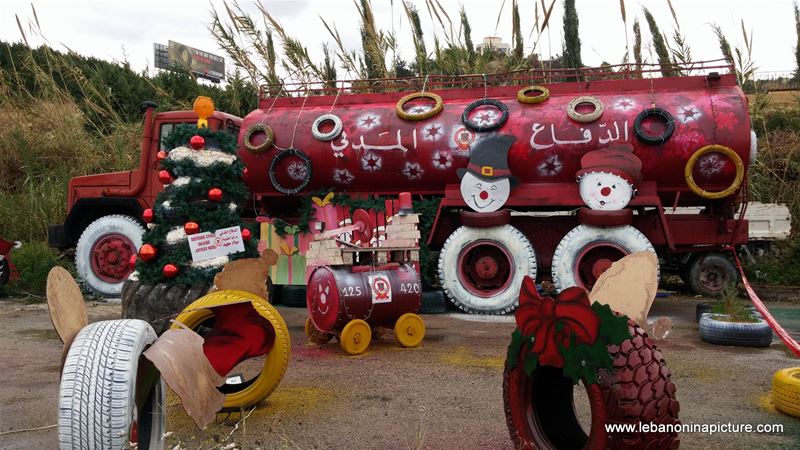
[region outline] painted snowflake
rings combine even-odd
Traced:
[[[614,109],[623,111],[627,111],[634,108],[636,104],[632,99],[628,98],[621,98],[616,101],[613,105]]]
[[[472,120],[480,126],[488,126],[497,123],[498,117],[499,117],[496,111],[492,109],[487,109],[478,112],[472,116]]]
[[[292,162],[287,169],[288,174],[292,179],[296,180],[301,181],[305,180],[308,175],[308,169],[305,164],[298,162]]]
[[[442,151],[435,151],[432,158],[434,168],[443,170],[452,167],[453,158],[449,152]]]
[[[381,169],[382,165],[382,158],[374,153],[370,152],[363,155],[361,159],[361,164],[363,169],[371,172],[375,172]]]
[[[409,180],[413,180],[421,178],[421,177],[424,172],[421,167],[419,163],[415,163],[407,162],[402,172]]]
[[[679,120],[684,124],[694,121],[698,120],[702,115],[700,111],[693,105],[681,107],[677,115]]]
[[[432,107],[427,105],[416,105],[418,106],[414,106],[407,112],[414,115],[418,115],[426,113],[432,109]]]
[[[436,123],[425,126],[422,131],[422,136],[424,140],[433,141],[437,140],[443,136],[443,127],[440,123]]]
[[[369,130],[376,127],[380,125],[380,117],[375,114],[368,113],[362,116],[358,120],[358,126],[363,129]]]
[[[728,111],[718,112],[715,116],[716,122],[720,129],[727,130],[731,131],[734,130],[738,122],[736,115],[732,112]]]
[[[698,164],[699,169],[700,173],[707,177],[720,173],[726,163],[716,154],[712,153],[704,156],[699,159]]]
[[[333,179],[336,183],[343,184],[349,184],[353,181],[354,177],[347,169],[335,169]]]
[[[558,175],[561,171],[563,165],[558,155],[551,155],[543,160],[537,167],[538,174],[541,176],[553,176]]]

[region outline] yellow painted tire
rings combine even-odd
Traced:
[[[592,96],[579,96],[568,103],[567,110],[568,116],[573,120],[580,123],[588,123],[593,122],[600,118],[604,110],[604,106],[600,100]],[[585,113],[587,114],[577,112],[576,108],[582,103],[587,103],[592,105],[596,108],[590,113]]]
[[[417,92],[403,97],[396,103],[396,113],[401,119],[413,121],[418,121],[427,119],[433,117],[441,112],[443,108],[443,100],[439,95],[429,92]],[[404,106],[410,101],[419,98],[428,98],[434,100],[435,104],[432,109],[422,113],[414,114],[405,111]]]
[[[725,146],[715,144],[706,146],[701,148],[694,153],[687,162],[685,168],[685,179],[688,186],[695,194],[703,198],[710,199],[718,199],[730,196],[737,191],[744,179],[744,166],[742,161],[738,154],[730,148]],[[719,152],[730,158],[734,163],[736,167],[736,173],[735,178],[731,185],[723,191],[715,192],[711,192],[704,190],[698,186],[694,180],[692,172],[699,158],[704,155],[711,152]]]
[[[248,151],[254,154],[259,154],[264,152],[272,146],[274,142],[274,133],[271,127],[261,123],[257,123],[249,128],[243,138],[243,142]],[[265,135],[265,140],[259,144],[253,144],[250,140],[255,132],[263,132]]]
[[[237,409],[254,405],[268,397],[277,387],[285,374],[288,364],[291,346],[289,333],[285,321],[276,309],[264,299],[248,292],[236,290],[224,290],[211,293],[197,300],[186,307],[176,320],[182,323],[191,329],[196,329],[200,324],[214,315],[212,308],[232,304],[250,301],[257,313],[271,324],[275,333],[275,341],[272,348],[265,358],[263,369],[254,381],[239,391],[226,394],[222,409]],[[177,328],[177,324],[172,327]]]
[[[800,418],[800,367],[794,367],[780,370],[774,374],[772,385],[772,400],[777,410],[789,415]]]
[[[401,346],[408,348],[412,348],[420,346],[424,338],[426,329],[423,319],[415,313],[405,313],[396,321],[394,329],[396,339]]]
[[[548,88],[541,86],[532,85],[534,86],[528,86],[524,88],[519,90],[517,94],[517,99],[520,103],[529,104],[536,104],[541,103],[547,100],[550,96],[550,92]],[[526,95],[531,92],[538,92],[541,94],[536,96]]]
[[[351,355],[358,355],[364,353],[369,346],[371,339],[371,330],[369,325],[364,320],[356,319],[347,323],[340,334],[339,339],[342,350]]]
[[[312,323],[311,318],[307,318],[305,325],[305,333],[309,340],[311,342],[318,345],[323,345],[329,342],[333,338],[332,334],[319,331]]]

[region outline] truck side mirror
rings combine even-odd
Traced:
[[[153,101],[149,100],[145,100],[147,101],[143,101],[140,105],[140,112],[142,113],[146,112],[147,109],[152,108],[157,108],[158,104]]]

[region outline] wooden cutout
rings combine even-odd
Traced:
[[[207,425],[213,421],[216,413],[222,408],[225,396],[216,388],[224,384],[225,379],[217,374],[203,352],[204,339],[195,332],[185,327],[181,329],[168,329],[142,354],[154,364],[167,384],[181,399],[182,405],[187,413],[195,422],[200,429],[205,429]]]
[[[640,326],[646,329],[647,325],[647,316],[658,289],[657,270],[658,264],[657,257],[654,253],[647,251],[630,254],[615,262],[600,276],[589,295],[591,301],[609,305],[613,311],[626,315]]]
[[[266,280],[269,273],[269,268],[277,263],[278,259],[278,255],[273,249],[266,249],[262,253],[260,258],[251,258],[239,259],[225,264],[222,271],[216,274],[214,278],[214,286],[210,292],[224,290],[240,290],[252,293],[264,299],[269,299],[269,294],[266,283]]]
[[[62,267],[56,266],[51,269],[47,277],[46,292],[49,313],[52,323],[64,345],[64,356],[68,351],[70,346],[79,331],[89,323],[83,296],[78,285],[70,273]]]

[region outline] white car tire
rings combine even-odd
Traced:
[[[73,342],[67,355],[62,373],[59,396],[59,441],[61,449],[106,450],[120,450],[129,447],[132,425],[136,422],[138,449],[163,450],[166,414],[166,386],[159,374],[152,381],[147,395],[143,396],[141,408],[136,407],[137,376],[143,351],[157,339],[156,335],[150,325],[140,320],[125,319],[91,323],[82,329]]]
[[[487,228],[476,228],[463,226],[455,230],[448,238],[441,250],[439,258],[439,274],[443,289],[446,294],[457,307],[468,313],[479,314],[506,314],[515,310],[519,304],[519,292],[524,277],[529,276],[535,279],[537,270],[537,261],[534,249],[527,237],[511,224]],[[507,270],[501,269],[498,273],[506,273],[503,285],[491,292],[479,293],[479,289],[468,281],[472,279],[465,268],[473,265],[464,263],[470,259],[470,253],[479,247],[498,249],[495,255],[504,255],[508,260],[504,260],[500,257],[495,258],[501,266],[506,265]]]
[[[562,239],[556,248],[552,260],[551,271],[553,283],[558,291],[574,286],[583,286],[579,278],[578,268],[582,254],[594,246],[608,246],[614,248],[624,256],[641,251],[649,251],[655,253],[655,249],[647,238],[637,229],[629,225],[613,227],[597,227],[586,225],[579,225],[568,232]]]
[[[132,269],[129,268],[129,256],[137,253],[142,244],[142,237],[145,231],[141,224],[131,216],[123,215],[109,215],[98,218],[85,228],[78,241],[75,253],[75,261],[78,274],[87,288],[99,295],[105,297],[119,297],[123,283]],[[124,244],[125,250],[119,253],[118,261],[102,269],[97,268],[98,265],[96,261],[98,251],[96,247],[101,246],[103,240],[110,236],[116,236]],[[111,274],[111,270],[116,271],[119,275]],[[102,270],[109,271],[103,274]],[[117,277],[120,281],[114,281]]]

